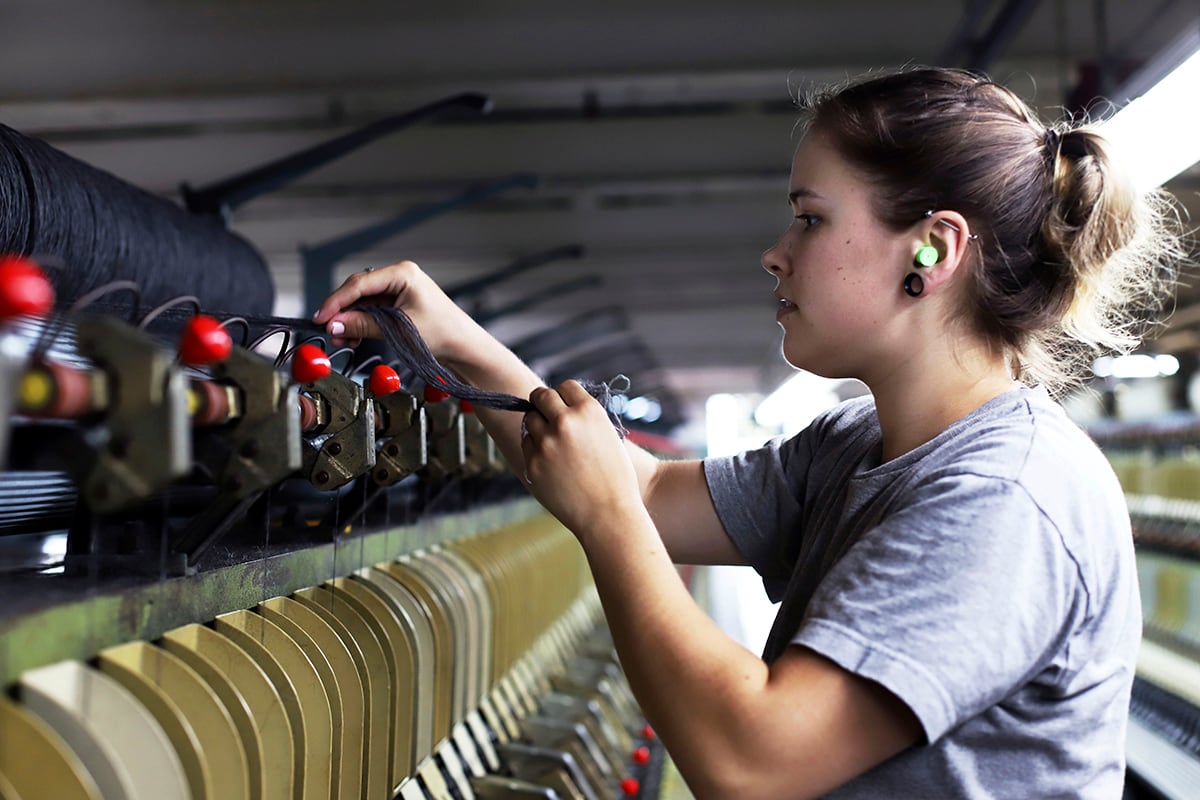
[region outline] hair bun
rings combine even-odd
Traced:
[[[1057,156],[1060,146],[1062,136],[1054,127],[1046,127],[1043,137],[1043,142],[1048,154],[1052,159]]]

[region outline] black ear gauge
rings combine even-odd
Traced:
[[[905,293],[911,297],[918,297],[923,293],[924,285],[922,277],[915,272],[909,272],[906,276],[903,282],[903,288]]]

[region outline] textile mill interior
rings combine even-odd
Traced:
[[[1200,9],[1190,0],[862,0],[832,4],[780,0],[396,5],[378,0],[213,2],[13,0],[0,16],[0,316],[0,800],[139,798],[427,800],[689,798],[693,795],[630,689],[582,549],[515,475],[472,408],[497,399],[455,379],[395,317],[379,316],[389,339],[344,348],[310,318],[323,299],[352,275],[410,259],[552,387],[574,378],[592,388],[629,441],[668,460],[727,455],[800,430],[823,409],[866,392],[863,384],[798,373],[782,357],[772,281],[760,259],[792,219],[787,204],[799,95],[868,73],[927,64],[984,71],[1050,120],[1088,117],[1107,125],[1149,189],[1161,186],[1192,230],[1200,223]],[[1097,358],[1085,385],[1060,399],[1117,472],[1132,521],[1144,626],[1127,726],[1125,796],[1132,799],[1200,797],[1200,251],[1193,235],[1166,315],[1131,355]],[[679,578],[728,633],[756,652],[775,613],[750,569],[680,565]],[[1142,128],[1115,123],[1169,84],[1177,91]]]

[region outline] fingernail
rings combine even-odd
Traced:
[[[345,331],[345,327],[343,323],[339,321],[335,321],[330,324],[329,331],[332,335],[337,336],[343,334]]]
[[[312,316],[312,321],[317,322],[319,318],[320,314],[320,310],[318,309]]]

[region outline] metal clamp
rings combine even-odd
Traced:
[[[377,428],[376,436],[378,441],[375,468],[371,474],[375,483],[381,486],[390,486],[426,466],[428,462],[428,425],[425,410],[416,397],[406,392],[399,391],[374,399]]]
[[[242,414],[230,426],[198,435],[198,459],[208,465],[223,489],[231,495],[239,498],[269,488],[298,470],[302,464],[299,408],[296,388],[268,361],[247,350],[235,348],[226,360],[214,368],[214,378],[234,384],[241,396]]]
[[[468,476],[491,476],[504,472],[504,463],[496,444],[479,419],[473,414],[460,413],[464,428],[465,458],[463,473]]]
[[[317,434],[302,439],[302,472],[313,485],[322,490],[336,489],[372,469],[376,464],[375,419],[375,406],[366,397],[363,389],[360,385],[337,373],[332,373],[315,383],[306,385],[301,389],[316,400],[319,409]]]
[[[427,469],[428,476],[435,479],[461,476],[467,463],[466,448],[466,431],[463,416],[455,405],[448,402],[424,404],[428,425],[429,447]]]
[[[114,390],[101,421],[83,434],[90,450],[83,463],[79,481],[81,492],[89,508],[100,513],[118,510],[146,497],[187,473],[191,467],[192,453],[184,380],[169,354],[159,348],[156,342],[128,325],[108,317],[86,317],[79,320],[77,330],[79,350],[104,369]]]

